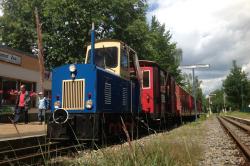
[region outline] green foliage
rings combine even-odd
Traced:
[[[226,94],[227,95],[227,99],[233,107],[234,108],[241,108],[246,106],[246,101],[250,93],[249,83],[247,79],[247,74],[243,71],[242,71],[240,67],[237,66],[236,61],[233,61],[233,65],[230,72],[226,79],[223,83],[223,87]]]
[[[183,73],[182,78],[183,76],[182,84],[189,93],[192,93],[192,74],[191,73],[187,74],[188,73]]]
[[[122,40],[136,50],[140,59],[147,59],[156,61],[163,68],[170,71],[173,75],[177,77],[177,81],[181,82],[180,72],[178,68],[182,55],[182,50],[176,48],[176,43],[170,42],[171,36],[170,31],[166,31],[165,26],[160,24],[154,16],[149,26],[147,23],[146,16],[147,4],[145,0],[95,0],[91,1],[73,0],[10,0],[3,0],[1,4],[4,14],[0,19],[1,33],[1,42],[8,46],[28,52],[37,47],[36,44],[37,34],[36,36],[34,10],[37,6],[40,18],[42,23],[43,41],[45,56],[45,64],[48,69],[67,63],[83,62],[85,57],[86,47],[90,40],[90,35],[91,23],[94,22],[96,26],[96,35],[97,39],[110,38]]]
[[[223,115],[233,116],[241,118],[250,120],[250,111],[243,112],[237,111],[233,110],[235,111],[228,112]]]
[[[226,99],[224,100],[225,93],[224,95],[224,90],[222,89],[218,89],[216,90],[211,93],[210,94],[210,104],[211,104],[210,106],[212,110],[212,112],[217,112],[221,111],[224,107],[224,103],[225,105],[225,107],[228,108],[232,106],[230,104]]]
[[[193,93],[193,87],[192,74],[188,74],[184,73],[182,76],[183,78],[182,83],[181,83],[186,90],[191,94]],[[202,90],[200,86],[201,86],[202,81],[199,81],[198,77],[195,77],[195,84],[196,90],[196,94],[195,94],[197,99],[202,99],[202,101],[204,97],[202,91]]]
[[[153,60],[157,62],[162,68],[167,70],[171,72],[170,73],[176,77],[176,82],[180,82],[182,79],[180,75],[180,71],[178,67],[182,58],[182,50],[176,48],[176,43],[172,43],[170,42],[172,35],[171,37],[170,31],[166,31],[165,29],[165,25],[164,24],[162,25],[157,21],[156,17],[152,17],[151,23],[150,25],[148,45],[147,50],[148,48],[148,52],[145,56],[146,59]]]
[[[34,15],[32,11],[36,5],[42,6],[41,5],[41,4],[34,0],[35,1],[23,0],[22,1],[16,0],[3,0],[1,4],[4,14],[4,16],[0,17],[1,37],[2,41],[1,42],[11,47],[20,49],[21,50],[30,52],[31,51],[31,47],[34,45],[35,41],[36,30],[35,27]]]
[[[0,114],[9,114],[13,112],[12,107],[7,106],[3,106],[1,107],[0,108]]]

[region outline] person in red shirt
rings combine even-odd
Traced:
[[[26,91],[25,85],[21,85],[20,88],[20,92],[18,92],[17,99],[16,98],[16,103],[15,116],[13,122],[13,123],[17,123],[19,120],[21,112],[22,113],[24,113],[24,121],[26,125],[28,122],[28,112],[30,104],[30,96],[28,92],[29,91]]]

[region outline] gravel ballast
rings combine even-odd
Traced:
[[[199,164],[201,166],[205,166],[203,165],[210,166],[220,166],[224,165],[228,166],[243,165],[245,164],[245,160],[241,153],[232,139],[225,131],[220,124],[217,118],[214,116],[209,119],[205,122],[205,126],[206,134],[203,144],[204,149],[204,153],[203,157],[204,157]]]

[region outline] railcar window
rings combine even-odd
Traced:
[[[143,88],[150,88],[150,71],[143,71]]]
[[[116,47],[107,47],[105,48],[96,48],[95,51],[95,64],[100,67],[105,68],[113,68],[117,67],[118,63],[118,48]],[[91,50],[89,50],[88,54],[88,58],[87,63],[90,63],[90,56]]]

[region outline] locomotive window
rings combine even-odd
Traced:
[[[104,47],[102,48],[96,48],[95,51],[95,64],[100,67],[105,68],[113,68],[117,67],[118,61],[118,51],[117,47],[108,47],[104,48]],[[90,56],[91,50],[89,50],[88,55],[88,62],[86,63],[90,63]]]
[[[150,71],[149,70],[147,71],[143,71],[143,88],[150,88]]]
[[[125,70],[127,70],[128,66],[128,59],[126,49],[121,49],[121,67]]]

